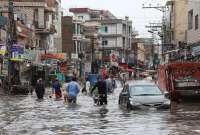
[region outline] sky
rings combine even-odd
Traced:
[[[130,20],[132,20],[134,29],[139,32],[139,36],[142,37],[150,37],[151,35],[152,34],[148,33],[148,29],[144,27],[152,22],[161,22],[162,14],[162,12],[158,10],[154,9],[146,9],[142,8],[144,3],[144,6],[149,6],[151,3],[151,6],[156,6],[165,4],[166,3],[165,1],[167,0],[60,0],[62,1],[62,5],[63,11],[65,15],[71,15],[69,12],[69,8],[81,7],[85,7],[95,9],[99,9],[108,10],[116,16],[116,17],[121,18],[125,18],[125,16],[129,16]]]

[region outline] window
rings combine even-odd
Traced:
[[[108,27],[106,26],[105,25],[104,30],[107,34],[108,30]]]
[[[105,45],[108,45],[108,41],[107,40],[103,40],[102,43],[103,47]]]
[[[198,15],[196,15],[195,18],[195,30],[199,29],[198,28],[198,24],[199,22],[198,18],[199,20]]]
[[[125,37],[123,37],[123,45],[125,45]]]
[[[190,10],[188,13],[188,27],[189,31],[191,29],[193,29],[193,10]]]
[[[78,16],[78,20],[83,20],[83,16]]]

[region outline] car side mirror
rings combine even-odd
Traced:
[[[169,99],[170,99],[170,95],[169,92],[164,92],[164,96]]]

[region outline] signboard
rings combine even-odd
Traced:
[[[0,16],[0,28],[4,27],[7,22],[6,17],[2,16]]]
[[[85,62],[85,68],[84,66],[85,72],[90,73],[91,71],[91,63],[89,62]]]
[[[52,59],[65,60],[65,54],[63,53],[48,53],[46,54],[42,54],[41,56],[41,60]]]
[[[0,44],[0,55],[5,55],[6,51],[6,46],[4,44]]]
[[[13,44],[11,48],[12,56],[11,60],[14,61],[23,61],[24,59],[24,47],[22,45],[18,44]]]
[[[72,53],[71,56],[72,59],[78,59],[78,54],[76,54]]]

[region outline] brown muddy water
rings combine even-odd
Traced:
[[[93,101],[91,97],[79,94],[77,105],[70,106],[62,102],[64,101],[56,101],[51,98],[50,99],[48,93],[43,101],[37,101],[35,94],[26,96],[0,96],[0,135],[80,135],[84,134],[99,135],[193,135],[200,134],[200,103],[192,103],[173,105],[172,111],[157,111],[153,110],[143,111],[128,111],[120,109],[118,105],[118,96],[119,92],[114,93],[116,94],[109,95],[108,104],[106,107],[108,110],[107,114],[103,115],[100,115],[99,110],[102,109],[93,105]]]

